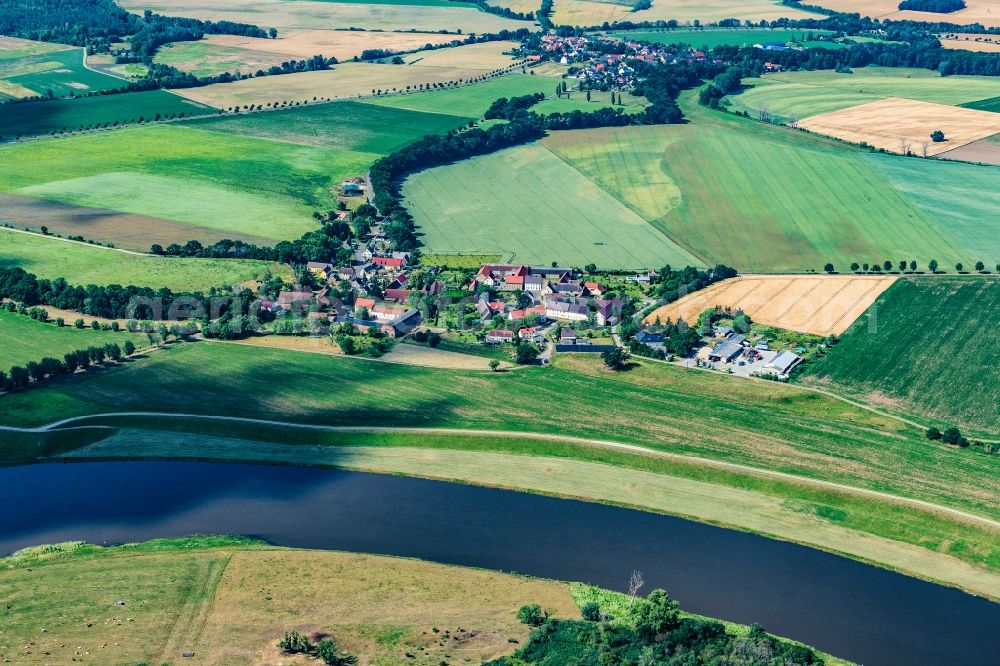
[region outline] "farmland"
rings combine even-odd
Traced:
[[[39,361],[43,355],[61,359],[65,353],[84,348],[112,343],[124,344],[125,340],[131,340],[138,348],[148,343],[145,334],[134,334],[125,332],[95,331],[89,329],[77,330],[72,325],[74,321],[67,321],[65,327],[58,327],[54,322],[44,323],[36,321],[25,315],[0,311],[0,371],[7,371],[11,366],[24,364],[30,361]]]
[[[688,44],[696,48],[714,48],[721,45],[748,46],[758,43],[775,42],[802,42],[816,36],[832,34],[828,31],[822,30],[788,29],[739,29],[712,28],[690,29],[681,28],[669,30],[628,30],[607,32],[609,36],[640,41],[667,44]]]
[[[933,257],[944,265],[989,258],[982,248],[994,246],[986,229],[969,221],[967,211],[978,210],[979,183],[994,177],[989,168],[894,158],[883,155],[866,155],[819,138],[730,116],[709,113],[692,105],[688,114],[697,121],[683,126],[589,130],[576,133],[554,133],[541,143],[704,262],[722,262],[748,272],[819,269],[829,261],[842,271],[849,263],[910,257],[924,265]],[[905,182],[911,173],[915,182],[934,177],[942,193],[924,192]],[[937,198],[961,198],[963,192],[969,201],[952,211],[932,204]],[[814,201],[836,202],[817,208]],[[766,172],[755,167],[767,163]],[[796,248],[792,254],[782,248]]]
[[[1000,132],[1000,114],[892,97],[886,99],[815,116],[799,121],[798,126],[804,129],[854,143],[863,143],[892,152],[901,153],[909,152],[922,156],[933,156]],[[931,142],[930,135],[936,131],[942,131],[946,139],[940,142]]]
[[[706,23],[729,18],[758,22],[763,19],[772,20],[783,17],[796,18],[810,17],[815,15],[795,8],[783,6],[779,3],[766,0],[755,0],[747,2],[735,2],[731,0],[718,0],[709,3],[692,0],[653,0],[651,8],[634,12],[629,2],[609,2],[598,0],[555,0],[552,19],[555,23],[582,26],[593,26],[625,20],[637,22],[675,19],[683,24],[696,20]]]
[[[123,84],[121,80],[89,70],[83,66],[83,49],[67,49],[14,58],[0,58],[0,93],[12,86],[25,89],[29,93],[18,95],[9,95],[13,97],[25,97],[34,95],[64,97],[111,89],[120,88]],[[27,48],[20,51],[10,51],[11,54],[35,51],[39,49]]]
[[[594,262],[604,268],[638,268],[665,264],[692,265],[700,263],[594,184],[540,145],[529,145],[418,173],[407,179],[402,192],[422,232],[429,253],[497,252],[525,263],[548,263],[552,261],[575,264]]]
[[[943,48],[984,52],[996,52],[1000,51],[1000,41],[995,36],[987,35],[980,35],[964,33],[940,35],[940,41]]]
[[[941,424],[959,424],[963,429],[995,435],[1000,427],[997,364],[991,350],[1000,311],[1000,281],[991,278],[949,277],[945,278],[902,278],[878,300],[872,308],[848,330],[829,354],[807,367],[802,382],[842,391],[897,411],[933,418]]]
[[[493,101],[501,97],[511,97],[541,92],[548,94],[554,90],[557,80],[546,76],[534,76],[522,74],[511,74],[470,85],[448,89],[372,98],[368,98],[362,101],[367,104],[429,112],[453,114],[465,117],[479,118],[483,115]]]
[[[148,8],[160,14],[216,21],[227,20],[277,28],[280,33],[293,29],[344,29],[355,26],[371,30],[399,31],[412,30],[426,32],[447,31],[479,34],[523,27],[531,27],[529,23],[501,18],[478,10],[475,5],[450,2],[443,0],[414,0],[410,2],[319,2],[307,0],[187,0],[126,0],[120,4],[128,10],[139,13]]]
[[[381,49],[393,51],[405,51],[421,48],[428,44],[447,43],[455,39],[454,35],[441,34],[315,30],[293,30],[281,34],[277,40],[227,35],[212,35],[196,42],[179,42],[160,48],[155,60],[201,76],[214,75],[226,72],[254,72],[291,60],[306,59],[318,54],[344,61],[360,55],[365,49]]]
[[[187,116],[214,113],[215,109],[162,90],[70,99],[61,99],[9,105],[0,105],[0,126],[3,139],[70,132],[102,125],[107,127],[139,123],[142,119],[151,120],[159,116],[165,118],[183,115]]]
[[[735,110],[745,110],[755,117],[758,110],[764,106],[780,120],[785,121],[793,117],[800,119],[847,108],[892,97],[897,97],[941,104],[962,105],[1000,95],[1000,81],[995,77],[961,76],[940,77],[936,72],[924,69],[866,67],[855,69],[852,74],[839,74],[831,70],[817,71],[783,72],[743,81],[750,89],[729,98]]]
[[[592,112],[598,109],[612,106],[610,102],[610,93],[601,91],[590,91],[590,102],[586,98],[586,93],[579,91],[571,91],[559,98],[551,97],[532,107],[533,111],[540,114],[561,113],[568,113],[573,111]],[[644,97],[629,95],[622,95],[620,104],[615,103],[614,108],[621,109],[626,113],[639,113],[649,104]]]
[[[48,553],[31,552],[4,561],[0,579],[15,612],[6,614],[0,652],[17,656],[31,640],[35,652],[49,652],[53,661],[67,662],[85,652],[100,655],[103,663],[159,663],[178,654],[174,633],[183,630],[185,643],[208,663],[242,663],[284,660],[276,646],[284,630],[319,626],[333,634],[341,646],[360,656],[391,664],[406,648],[426,654],[428,665],[448,658],[480,661],[513,651],[507,637],[525,640],[529,629],[516,621],[515,612],[520,605],[540,602],[564,619],[580,616],[566,583],[390,557],[333,552],[280,549],[237,538],[194,537],[109,548],[72,544]],[[100,622],[89,628],[78,617],[105,617],[111,588],[127,597],[129,622]],[[468,639],[442,647],[429,631],[431,625],[458,634],[458,627],[473,633]],[[261,585],[273,603],[261,603]],[[44,605],[30,602],[44,597]]]
[[[262,277],[272,265],[267,262],[242,260],[190,259],[174,259],[126,253],[90,245],[70,242],[0,229],[0,267],[8,268],[18,266],[43,278],[54,279],[63,277],[73,284],[112,284],[144,286],[155,288],[166,287],[177,291],[190,290],[207,290],[213,287],[237,284],[248,279]],[[288,270],[275,266],[275,272],[284,274]]]
[[[823,7],[842,12],[856,12],[864,16],[901,21],[905,20],[934,22],[941,21],[943,15],[939,13],[907,10],[899,11],[897,1],[889,0],[825,0]],[[994,0],[968,0],[965,8],[945,15],[948,22],[960,25],[966,25],[976,23],[989,27],[1000,25],[1000,18],[996,13],[996,4]]]
[[[824,276],[743,276],[723,281],[657,309],[646,317],[647,322],[684,320],[692,324],[704,310],[716,307],[732,310],[743,310],[754,322],[800,332],[824,335],[843,333],[895,281],[895,277]]]
[[[377,155],[303,146],[169,124],[12,145],[0,149],[3,160],[26,160],[21,169],[0,175],[0,189],[76,205],[98,207],[181,222],[231,233],[229,237],[250,236],[281,240],[295,237],[316,226],[310,214],[318,208],[333,208],[334,201],[328,187],[346,177],[362,174]],[[71,162],[60,158],[68,150],[75,156]]]

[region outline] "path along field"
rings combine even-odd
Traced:
[[[455,33],[459,29],[464,34],[496,33],[503,29],[514,30],[523,27],[532,28],[531,23],[506,19],[480,11],[475,5],[437,0],[416,0],[407,3],[387,2],[331,2],[296,0],[124,0],[120,5],[137,14],[148,8],[159,14],[216,21],[225,20],[254,24],[264,28],[277,28],[280,34],[289,29],[342,29],[358,27],[368,30],[402,31],[411,30],[430,32],[445,30]]]
[[[996,437],[1000,432],[1000,373],[992,342],[1000,320],[1000,280],[990,277],[931,277],[925,278],[901,278],[848,330],[828,354],[807,366],[801,378],[802,383],[831,388],[896,411],[933,418],[943,424],[958,425],[965,431]]]
[[[365,49],[380,49],[392,51],[409,51],[430,44],[444,44],[456,39],[456,35],[401,32],[381,32],[317,30],[291,30],[282,32],[276,40],[230,35],[210,35],[199,41],[178,42],[161,47],[155,57],[156,62],[167,64],[199,76],[216,75],[225,72],[253,73],[271,66],[279,66],[285,61],[306,59],[318,54],[344,61],[360,55]]]
[[[741,93],[728,98],[734,110],[746,110],[754,117],[763,106],[780,120],[800,119],[894,97],[951,105],[964,105],[976,101],[1000,96],[1000,81],[996,77],[974,76],[954,76],[942,77],[935,71],[923,69],[866,67],[855,69],[852,74],[840,74],[830,70],[786,72],[765,75],[758,79],[745,79],[744,84],[750,88]]]
[[[798,122],[798,127],[853,143],[866,143],[877,148],[901,154],[909,152],[922,157],[933,156],[993,135],[1000,132],[1000,114],[990,112],[892,97],[886,99],[810,117]],[[930,134],[936,131],[943,131],[947,140],[939,142],[931,141]]]
[[[624,20],[637,22],[675,19],[683,24],[696,20],[707,23],[728,18],[757,21],[764,20],[775,20],[782,17],[793,18],[809,18],[817,15],[802,10],[783,6],[779,3],[766,0],[750,0],[743,2],[732,0],[715,0],[708,2],[693,0],[653,0],[651,8],[633,12],[630,2],[604,2],[597,0],[555,0],[552,21],[558,25],[592,26]]]
[[[896,21],[922,21],[932,23],[943,21],[959,25],[967,25],[978,23],[987,27],[1000,26],[1000,0],[967,0],[965,9],[945,14],[930,12],[903,10],[898,9],[899,2],[895,0],[824,0],[822,7],[840,12],[855,13],[877,19],[890,19]]]
[[[278,76],[255,78],[179,91],[189,99],[220,108],[228,108],[235,105],[262,104],[284,101],[305,101],[317,99],[342,99],[373,95],[377,92],[403,92],[424,85],[464,82],[514,64],[515,60],[502,52],[511,49],[511,42],[489,42],[480,44],[422,52],[405,56],[403,65],[379,63],[349,62],[338,65],[331,70],[297,73]]]
[[[426,652],[427,663],[469,660],[477,663],[515,650],[508,637],[525,642],[529,628],[517,622],[516,611],[521,605],[538,602],[562,619],[580,617],[567,583],[390,557],[325,551],[279,549],[239,539],[219,537],[193,537],[106,548],[71,543],[47,553],[40,549],[1,561],[0,583],[14,611],[5,613],[5,631],[0,636],[0,654],[26,658],[25,645],[32,641],[32,655],[47,652],[52,663],[67,663],[74,659],[94,663],[172,663],[183,650],[192,650],[204,664],[290,663],[275,646],[286,630],[330,632],[341,647],[371,663],[399,663],[405,651]],[[431,626],[459,637],[459,629],[470,634],[442,646]],[[126,610],[114,607],[116,598],[126,598]],[[90,627],[82,618],[96,618]]]
[[[9,43],[12,48],[0,52],[0,100],[37,96],[65,97],[121,87],[124,83],[119,79],[87,69],[83,63],[83,49],[64,47],[60,50],[46,50],[16,43]]]
[[[414,174],[407,179],[402,189],[407,205],[421,229],[426,250],[432,253],[496,252],[518,262],[540,264],[555,262],[575,265],[593,262],[603,268],[638,268],[665,265],[697,265],[701,262],[668,240],[634,212],[623,207],[607,193],[543,147],[536,144],[511,149]]]
[[[54,321],[56,317],[50,313],[50,321],[46,323],[38,322],[25,315],[0,311],[0,370],[5,372],[14,365],[22,365],[30,361],[40,361],[43,356],[50,356],[61,360],[64,354],[79,349],[111,343],[124,344],[125,340],[130,340],[139,348],[149,343],[145,334],[134,334],[126,332],[96,331],[87,328],[79,330],[73,327],[75,319],[66,321],[66,327],[58,327]],[[90,318],[78,314],[89,323]]]
[[[156,288],[166,287],[176,291],[206,291],[211,288],[238,284],[247,280],[262,277],[268,269],[278,274],[286,274],[289,269],[268,262],[244,260],[169,258],[127,253],[91,245],[66,241],[0,229],[0,267],[6,268],[18,266],[45,279],[64,278],[73,285],[106,284],[134,285]]]
[[[684,320],[689,323],[695,322],[703,311],[716,307],[734,310],[743,310],[755,322],[790,330],[819,335],[842,334],[895,281],[896,277],[840,276],[757,276],[749,275],[722,281],[655,310],[646,317],[646,323]]]
[[[725,263],[745,272],[782,272],[821,271],[827,261],[843,271],[853,262],[876,263],[911,258],[924,267],[932,257],[945,266],[1000,257],[997,235],[981,215],[994,198],[996,171],[991,168],[864,153],[824,138],[704,109],[681,99],[691,124],[677,126],[632,127],[551,133],[541,144],[706,264]]]
[[[439,370],[316,354],[220,344],[170,346],[137,364],[0,398],[0,422],[45,423],[75,414],[147,410],[167,403],[176,414],[205,414],[208,418],[125,415],[66,424],[70,430],[41,433],[8,433],[7,457],[45,451],[77,456],[173,456],[302,464],[309,462],[469,481],[629,505],[742,527],[848,554],[996,595],[1000,550],[989,529],[929,510],[831,487],[812,486],[794,477],[829,480],[936,502],[996,517],[996,459],[928,442],[917,428],[829,397],[780,384],[744,380],[657,364],[642,364],[623,374],[608,374],[595,359],[559,357],[554,367],[494,373]],[[468,431],[333,432],[308,429],[305,424],[417,428],[466,428],[514,431],[509,438],[495,431],[480,436]],[[647,453],[563,440],[567,434],[651,447]],[[253,418],[266,412],[274,425],[212,420],[219,413]],[[744,468],[711,464],[714,460],[791,473],[793,477],[768,477]],[[601,395],[605,411],[601,419],[580,419],[595,395]],[[539,404],[557,404],[564,408],[535,419]],[[656,451],[713,459],[661,458]],[[318,393],[310,388],[318,382],[337,389]],[[87,424],[113,426],[105,430],[71,428]],[[541,436],[529,439],[525,426]]]

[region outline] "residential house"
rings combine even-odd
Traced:
[[[583,285],[583,290],[582,295],[585,297],[593,297],[598,298],[604,295],[607,290],[596,282],[585,282]]]
[[[666,342],[663,333],[641,330],[635,334],[635,340],[641,344],[652,346],[655,345],[662,345]]]
[[[577,333],[575,329],[565,328],[560,331],[559,340],[559,344],[575,344],[578,338]]]
[[[589,315],[589,308],[585,305],[561,301],[550,301],[546,303],[545,310],[546,316],[555,319],[575,321],[586,321]]]
[[[406,311],[399,308],[380,305],[376,305],[370,309],[369,312],[376,320],[383,320],[392,321],[403,315]]]
[[[518,332],[518,337],[522,340],[526,340],[532,343],[539,344],[544,343],[544,337],[535,327],[521,327]]]
[[[405,266],[406,262],[404,259],[390,257],[373,257],[372,262],[376,265],[391,270],[400,270]]]
[[[523,291],[525,284],[525,276],[519,275],[508,275],[503,277],[502,282],[499,283],[498,288],[502,291]]]
[[[412,290],[397,288],[387,288],[384,292],[384,300],[387,301],[399,304],[408,303],[410,295],[415,292]]]
[[[490,344],[508,343],[513,342],[514,336],[514,332],[509,330],[501,329],[486,331],[485,341]]]
[[[312,274],[323,283],[326,283],[335,273],[335,269],[331,264],[322,262],[307,262],[306,266],[309,272]]]
[[[533,306],[533,307],[522,309],[515,309],[511,311],[508,318],[512,321],[517,321],[532,315],[538,315],[541,322],[547,321],[545,306]]]
[[[541,276],[533,275],[528,275],[524,277],[523,290],[534,293],[541,293],[543,285],[543,280]]]
[[[609,326],[618,323],[625,301],[619,298],[608,300],[598,300],[595,302],[596,308],[596,323],[600,326]]]
[[[274,303],[278,308],[287,311],[294,309],[306,309],[313,298],[313,293],[310,291],[281,291]]]

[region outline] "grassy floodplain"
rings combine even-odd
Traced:
[[[996,359],[991,354],[991,343],[1000,320],[1000,279],[967,276],[934,278],[904,278],[899,280],[877,300],[873,307],[847,331],[830,353],[809,365],[801,379],[804,383],[832,388],[896,411],[932,418],[941,425],[959,425],[965,430],[995,437],[1000,433],[1000,392]]]
[[[5,268],[18,266],[45,279],[65,278],[72,284],[113,284],[142,286],[156,288],[166,287],[176,291],[201,290],[235,284],[262,276],[269,269],[283,273],[288,270],[263,261],[169,258],[121,252],[105,248],[47,238],[36,235],[0,230],[0,266]]]
[[[75,350],[114,342],[120,345],[129,339],[137,346],[145,345],[147,341],[145,334],[133,334],[125,332],[95,331],[88,328],[77,330],[72,325],[74,321],[67,321],[65,327],[59,327],[52,321],[45,323],[36,321],[27,316],[3,311],[0,315],[0,370],[5,371],[13,365],[22,365],[29,361],[39,361],[42,356],[51,356],[60,359],[67,353]]]
[[[216,112],[213,108],[162,90],[149,91],[102,96],[52,100],[0,106],[0,131],[3,139],[44,135],[63,132],[71,132],[106,124],[110,125],[137,124],[140,119],[153,120],[158,114],[162,117],[197,115]]]
[[[764,104],[780,119],[786,120],[794,116],[800,119],[891,97],[897,97],[950,105],[965,105],[1000,95],[1000,83],[995,77],[975,76],[956,76],[942,77],[935,71],[925,69],[867,67],[855,69],[852,74],[840,74],[830,70],[786,72],[769,74],[757,79],[747,79],[743,82],[750,89],[729,98],[735,110],[747,110],[753,117]]]
[[[687,44],[697,48],[713,48],[724,45],[741,46],[750,46],[757,43],[776,42],[806,42],[810,37],[833,34],[829,31],[797,29],[750,29],[714,28],[690,29],[682,28],[671,30],[631,30],[613,31],[606,33],[610,36],[626,39],[665,44]]]
[[[586,264],[592,261],[602,268],[637,268],[662,265],[696,265],[700,262],[659,233],[640,216],[620,205],[613,197],[543,147],[536,144],[519,147],[414,174],[403,185],[407,205],[424,234],[423,240],[428,252],[445,254],[487,252],[512,255],[517,262]]]

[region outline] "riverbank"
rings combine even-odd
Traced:
[[[35,548],[19,556],[0,560],[0,582],[9,593],[0,640],[0,654],[10,659],[92,663],[174,662],[185,652],[195,653],[185,663],[259,663],[281,657],[276,645],[284,631],[331,633],[343,649],[370,663],[434,664],[472,660],[477,663],[513,652],[527,638],[528,628],[516,620],[515,612],[521,605],[537,603],[560,619],[580,619],[575,597],[588,600],[601,591],[568,583],[410,559],[352,553],[278,548],[247,539],[220,537],[192,537],[105,548],[82,544]],[[732,635],[745,635],[747,626],[725,623]],[[826,656],[827,664],[849,666],[849,662]],[[45,599],[44,604],[30,604],[31,599]]]

